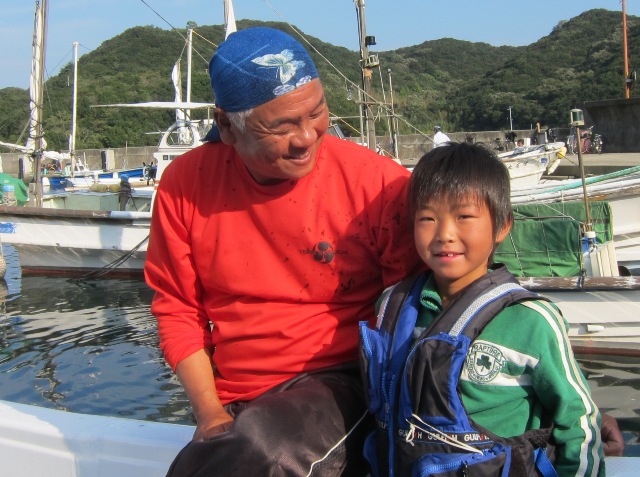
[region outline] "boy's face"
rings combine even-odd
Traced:
[[[459,202],[453,202],[447,199],[430,202],[417,211],[414,220],[414,237],[417,250],[421,258],[433,272],[438,291],[444,299],[450,298],[487,272],[488,260],[496,243],[502,241],[510,231],[510,225],[498,232],[494,241],[492,218],[486,203],[471,196]]]

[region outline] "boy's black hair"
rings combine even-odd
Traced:
[[[513,222],[513,213],[510,201],[510,177],[507,167],[493,152],[481,145],[451,142],[433,149],[422,157],[415,167],[411,176],[409,190],[409,204],[411,224],[417,211],[431,200],[447,200],[457,201],[471,196],[486,204],[492,217],[494,240],[498,232]]]

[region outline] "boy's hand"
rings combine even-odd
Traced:
[[[603,448],[605,456],[623,456],[625,442],[615,418],[607,414],[603,413],[601,415],[602,422],[601,429],[601,433],[603,444]]]

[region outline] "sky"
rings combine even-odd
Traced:
[[[539,0],[532,2],[520,0],[365,0],[366,34],[376,36],[377,45],[370,50],[377,52],[396,49],[446,37],[474,42],[484,42],[496,46],[505,45],[518,46],[530,44],[549,34],[561,20],[568,20],[592,8],[603,8],[622,13],[621,0]],[[73,42],[79,42],[78,55],[82,56],[98,47],[103,42],[135,26],[153,25],[164,29],[185,28],[188,20],[200,25],[223,24],[223,0],[48,0],[48,18],[46,56],[46,77],[54,76],[63,66],[73,61]],[[356,51],[359,47],[355,4],[353,0],[234,0],[236,19],[253,19],[265,21],[286,21],[298,27],[305,33],[330,43]],[[30,74],[35,0],[4,0],[0,14],[0,88],[9,87],[27,88]],[[640,16],[640,0],[626,0],[627,15]]]

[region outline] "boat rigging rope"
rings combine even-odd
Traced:
[[[102,269],[93,270],[85,274],[78,278],[70,279],[70,281],[76,283],[85,280],[97,278],[101,277],[109,273],[120,266],[128,260],[132,255],[138,251],[140,247],[144,245],[150,239],[148,234],[145,239],[144,239],[129,251],[120,257],[101,268]]]
[[[585,179],[586,184],[591,184],[600,182],[614,178],[626,176],[640,172],[640,166],[635,166],[633,167],[610,173],[591,177]],[[544,192],[548,193],[577,188],[582,186],[582,181],[577,179],[569,184],[545,190]]]
[[[362,95],[366,96],[365,100],[372,101],[378,105],[378,108],[384,110],[387,114],[391,114],[391,110],[389,106],[380,102],[374,97],[364,91],[359,85],[352,81],[343,73],[325,56],[303,36],[304,35],[286,19],[268,0],[263,0],[282,20],[286,24],[317,54],[330,66],[334,69],[337,74],[341,76],[344,80],[358,90],[359,90]],[[410,128],[417,134],[427,137],[427,134],[418,129],[401,116],[396,116],[397,119],[402,122]]]

